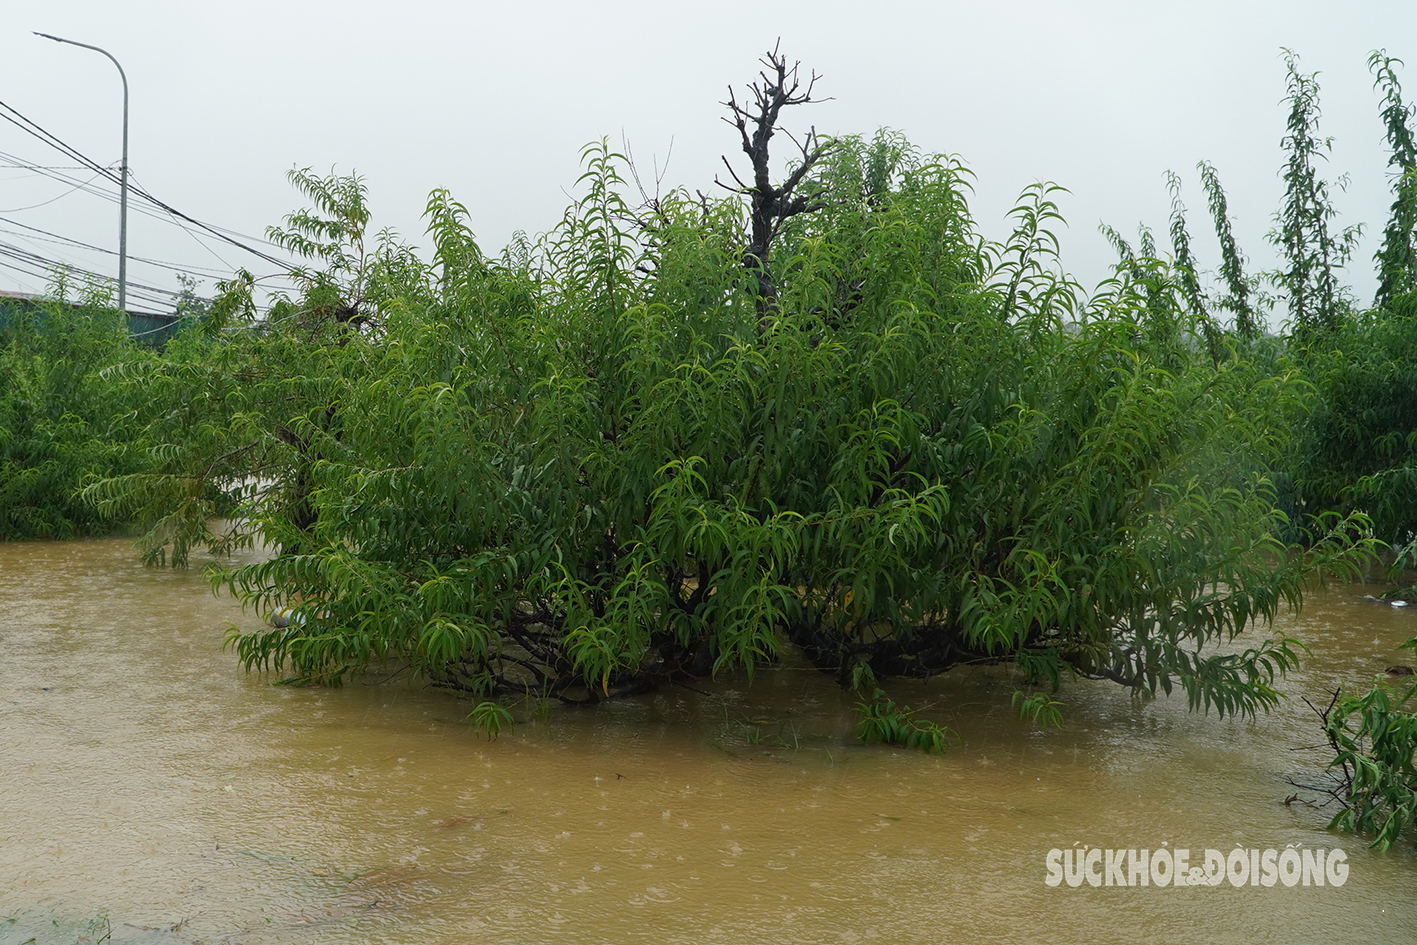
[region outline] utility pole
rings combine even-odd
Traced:
[[[107,57],[118,68],[123,86],[123,112],[122,157],[120,172],[120,227],[119,250],[118,295],[118,308],[126,312],[126,243],[128,180],[128,118],[129,98],[128,85],[124,71],[116,58],[105,50],[95,46],[35,31],[35,35],[57,42],[76,46],[96,51]]]

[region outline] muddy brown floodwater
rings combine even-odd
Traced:
[[[465,725],[466,703],[404,680],[296,690],[243,674],[222,645],[224,624],[257,625],[228,598],[214,598],[199,571],[144,570],[125,541],[0,544],[0,942],[122,942],[667,943],[1218,942],[1409,943],[1417,939],[1417,859],[1406,850],[1372,854],[1358,838],[1324,830],[1329,813],[1284,803],[1290,778],[1315,778],[1317,724],[1299,697],[1366,683],[1401,656],[1394,647],[1417,632],[1417,606],[1401,610],[1361,601],[1372,588],[1346,587],[1313,596],[1301,617],[1281,624],[1314,649],[1279,711],[1253,722],[1192,715],[1178,698],[1140,705],[1113,684],[1068,684],[1066,728],[1040,733],[1014,719],[1005,670],[958,671],[928,684],[893,686],[892,695],[956,729],[961,743],[941,757],[854,742],[849,698],[822,675],[796,664],[706,686],[708,696],[679,688],[595,710],[556,710],[549,725],[529,719],[491,743]],[[1195,866],[1206,849],[1344,849],[1351,870],[1344,886],[1049,887],[1045,860],[1050,849],[1159,848],[1189,848]]]

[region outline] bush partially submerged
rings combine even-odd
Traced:
[[[80,489],[90,478],[130,473],[145,468],[150,459],[135,440],[140,427],[132,421],[141,396],[112,375],[124,365],[151,360],[152,354],[132,342],[123,315],[98,294],[73,303],[64,300],[62,282],[58,298],[33,302],[13,302],[0,309],[0,539],[67,538],[109,532],[126,523],[124,519],[80,500]]]
[[[1053,687],[1068,673],[1112,680],[1146,694],[1181,687],[1194,707],[1246,714],[1275,704],[1274,678],[1295,663],[1294,641],[1264,638],[1241,650],[1230,639],[1298,598],[1313,567],[1347,569],[1366,545],[1351,521],[1337,521],[1309,556],[1292,556],[1274,537],[1281,522],[1265,470],[1282,453],[1305,387],[1292,372],[1263,370],[1209,342],[1167,265],[1154,261],[1089,296],[1061,272],[1049,226],[1058,219],[1050,187],[1030,187],[1014,212],[1016,231],[1003,245],[984,241],[969,218],[965,169],[888,136],[834,141],[805,183],[817,209],[782,220],[771,256],[775,295],[765,307],[755,258],[745,267],[744,203],[672,193],[637,209],[622,196],[621,160],[602,146],[588,150],[583,194],[554,233],[489,261],[476,246],[461,207],[439,192],[428,206],[435,259],[426,265],[390,238],[365,254],[363,191],[357,181],[296,176],[320,210],[289,219],[325,270],[305,274],[307,293],[235,335],[202,367],[167,365],[138,381],[181,386],[189,393],[168,420],[167,478],[115,480],[94,491],[114,502],[204,494],[195,481],[243,499],[244,526],[280,553],[222,574],[219,580],[262,612],[293,606],[305,619],[231,639],[247,668],[288,668],[300,679],[335,681],[374,662],[401,661],[436,683],[484,696],[533,695],[580,702],[643,689],[659,679],[755,668],[792,643],[846,684],[863,663],[875,677],[928,676],[966,662],[1017,662],[1031,680]],[[203,541],[196,505],[175,533],[169,505],[163,532]]]

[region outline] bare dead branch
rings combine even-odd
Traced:
[[[763,67],[757,80],[749,85],[752,107],[740,104],[731,85],[724,105],[730,114],[722,119],[738,130],[742,148],[752,167],[753,185],[748,185],[735,171],[725,155],[723,159],[740,193],[750,198],[751,237],[743,257],[743,265],[755,274],[758,284],[759,330],[765,330],[767,317],[775,311],[777,295],[770,264],[771,246],[787,218],[821,209],[819,201],[796,194],[796,190],[831,147],[820,143],[814,126],[801,141],[787,134],[802,153],[802,161],[780,186],[772,184],[769,146],[784,108],[821,101],[812,96],[819,76],[813,71],[804,88],[798,61],[790,64],[780,52],[780,41],[759,61]],[[718,179],[718,185],[733,190]]]
[[[725,156],[721,156],[725,166],[734,180],[738,184],[739,190],[736,192],[749,193],[754,189],[742,182]]]

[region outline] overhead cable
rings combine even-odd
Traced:
[[[3,101],[0,105],[9,115],[0,113],[0,117],[54,148],[80,161],[87,167],[115,183],[121,184],[121,178],[110,169],[99,164],[63,141]],[[227,235],[219,230],[178,210],[154,196],[144,188],[135,186],[130,179],[129,186],[134,193],[170,214],[180,218],[210,233],[215,237],[248,252],[290,273],[296,268],[289,263]]]

